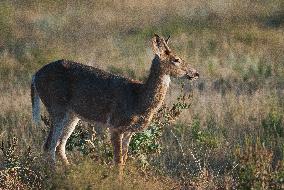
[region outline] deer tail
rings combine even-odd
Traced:
[[[40,121],[40,98],[36,89],[35,82],[35,75],[32,76],[31,90],[31,94],[32,110],[32,116],[33,122],[37,125],[39,125]]]

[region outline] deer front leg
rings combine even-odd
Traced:
[[[128,150],[130,141],[133,134],[132,132],[127,132],[125,133],[124,133],[122,141],[122,155],[123,163],[125,166],[126,162],[128,155]]]
[[[111,134],[111,141],[113,146],[114,154],[114,160],[115,164],[118,168],[119,177],[120,176],[122,176],[123,172],[123,166],[122,149],[122,140],[123,134],[119,132],[115,131],[112,131]]]

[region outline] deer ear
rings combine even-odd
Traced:
[[[167,45],[168,43],[170,38],[170,34],[166,40],[165,41]]]
[[[152,46],[153,52],[159,56],[160,56],[161,52],[160,51],[161,38],[158,36],[160,35],[154,34],[154,37],[152,39]]]
[[[160,57],[161,55],[165,54],[169,54],[170,50],[168,46],[167,45],[166,41],[161,37],[158,35],[156,33],[152,39],[152,44],[153,52]]]

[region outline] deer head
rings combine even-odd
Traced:
[[[166,40],[156,34],[155,35],[152,39],[152,45],[153,51],[155,55],[155,59],[158,59],[159,66],[162,73],[176,78],[186,78],[190,80],[198,79],[199,75],[199,74],[194,68],[190,68],[181,58],[174,54],[170,48],[169,49],[168,44],[169,36]]]

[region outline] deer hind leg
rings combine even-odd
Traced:
[[[125,165],[128,155],[128,150],[130,141],[133,134],[132,132],[127,132],[125,133],[124,133],[122,141],[122,154],[123,164]]]
[[[48,155],[53,163],[54,165],[56,160],[55,158],[56,148],[59,142],[59,139],[62,133],[64,126],[68,123],[69,117],[68,119],[69,115],[67,112],[49,112],[50,114],[52,125],[47,139],[44,146],[44,150],[48,153]]]
[[[74,116],[72,117],[71,117],[64,127],[63,131],[60,138],[59,143],[56,149],[58,153],[65,165],[69,165],[69,161],[68,160],[65,152],[66,144],[68,139],[71,135],[75,128],[79,120],[80,119]]]
[[[111,133],[111,141],[113,146],[114,152],[114,160],[115,164],[118,168],[119,176],[122,176],[123,172],[123,166],[122,149],[122,139],[123,135],[119,132],[113,131]]]

